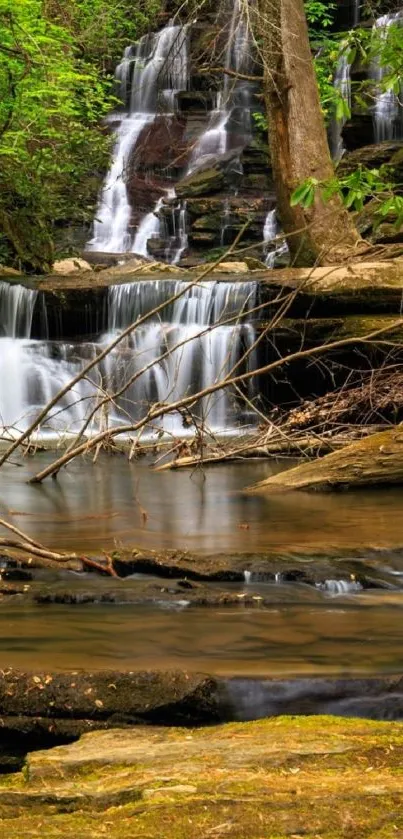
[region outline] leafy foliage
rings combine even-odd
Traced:
[[[128,41],[146,25],[148,10],[156,9],[156,0],[145,0],[143,12],[126,16],[129,4],[119,0],[0,0],[0,259],[14,255],[25,268],[46,269],[53,260],[55,233],[64,223],[81,224],[92,219],[99,185],[99,178],[107,163],[111,140],[102,127],[102,120],[114,102],[112,77],[109,70],[126,37]],[[128,31],[123,27],[128,19]]]
[[[309,178],[295,189],[291,198],[291,206],[301,205],[305,210],[312,206],[318,193],[326,202],[336,194],[340,195],[346,208],[360,212],[370,200],[377,204],[374,215],[378,217],[378,223],[387,218],[392,221],[398,230],[403,223],[403,196],[396,191],[396,185],[388,179],[387,172],[377,169],[369,169],[360,165],[355,171],[343,176],[335,176],[332,180],[322,183],[315,178]]]

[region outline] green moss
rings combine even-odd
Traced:
[[[227,835],[235,839],[284,839],[293,835],[325,839],[368,839],[396,837],[403,828],[403,812],[401,807],[403,724],[317,717],[284,717],[256,722],[193,730],[141,728],[125,732],[127,743],[133,742],[133,761],[131,765],[112,763],[115,732],[87,735],[80,743],[54,750],[60,758],[74,761],[76,755],[83,761],[68,778],[63,776],[63,763],[55,764],[53,775],[24,785],[10,778],[2,780],[0,791],[1,814],[7,821],[7,839],[43,836],[71,839],[98,839],[105,834],[111,839],[201,839]],[[4,798],[4,791],[14,792],[21,789],[22,797]],[[93,757],[98,741],[101,747],[98,764]],[[120,805],[112,796],[121,789]],[[112,743],[109,759],[106,738]],[[45,752],[39,759],[46,761]]]

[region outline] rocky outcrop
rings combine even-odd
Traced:
[[[29,755],[24,774],[3,777],[0,793],[0,815],[9,839],[41,835],[52,837],[61,834],[67,839],[97,839],[106,832],[109,838],[146,836],[150,839],[163,839],[226,836],[242,839],[256,837],[324,836],[335,839],[347,834],[352,837],[372,836],[393,837],[403,829],[400,764],[403,748],[403,727],[400,723],[369,722],[321,717],[306,719],[296,717],[248,723],[238,723],[198,730],[137,728],[133,733],[122,729],[86,734],[78,743]]]

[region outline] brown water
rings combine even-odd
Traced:
[[[43,607],[5,603],[0,607],[0,665],[2,669],[10,666],[25,669],[118,669],[131,670],[179,667],[225,675],[273,675],[373,673],[400,671],[403,665],[403,593],[391,603],[385,594],[376,605],[367,605],[358,597],[325,603],[307,604],[299,601],[297,591],[293,603],[274,606],[268,610],[206,610],[185,608],[176,610],[128,606],[51,606]]]
[[[331,495],[296,494],[262,497],[244,495],[242,489],[280,468],[263,461],[214,467],[205,472],[154,473],[144,461],[131,465],[122,457],[102,458],[96,464],[80,461],[61,473],[57,481],[48,481],[40,486],[28,486],[25,480],[50,458],[48,454],[24,461],[22,468],[8,464],[0,472],[0,514],[50,546],[89,552],[107,550],[119,543],[155,548],[179,548],[202,552],[316,551],[337,548],[343,551],[372,545],[393,548],[403,545],[403,493],[401,489]],[[31,669],[188,667],[219,674],[246,675],[382,672],[398,671],[403,665],[403,591],[374,590],[336,598],[298,584],[271,586],[272,605],[269,609],[253,608],[221,609],[173,608],[162,602],[154,607],[133,605],[39,606],[19,596],[0,600],[0,668],[10,666]],[[394,553],[393,567],[403,572],[403,554]],[[92,579],[91,585],[108,586],[111,582]]]
[[[241,493],[244,488],[289,464],[270,464],[266,461],[253,461],[212,467],[204,473],[199,470],[156,473],[143,460],[130,465],[123,456],[103,457],[96,463],[79,461],[60,473],[56,481],[48,480],[41,485],[27,485],[26,480],[50,459],[51,455],[45,454],[24,461],[22,467],[7,464],[0,471],[0,516],[5,515],[17,525],[49,546],[91,552],[110,549],[117,542],[151,548],[177,548],[209,553],[238,551],[250,552],[301,550],[308,551],[355,548],[369,545],[390,547],[403,545],[403,489],[334,494],[312,494],[304,493],[267,496],[251,496]]]

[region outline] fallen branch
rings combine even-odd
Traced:
[[[28,553],[31,558],[35,557],[41,560],[44,565],[66,564],[73,561],[82,563],[82,565],[103,574],[108,574],[111,576],[118,576],[113,567],[112,560],[107,556],[108,562],[104,565],[88,557],[84,556],[79,557],[75,554],[63,553],[52,551],[33,539],[10,523],[0,518],[0,526],[14,533],[20,537],[19,539],[0,538],[0,547],[5,549],[10,548],[14,552]]]

